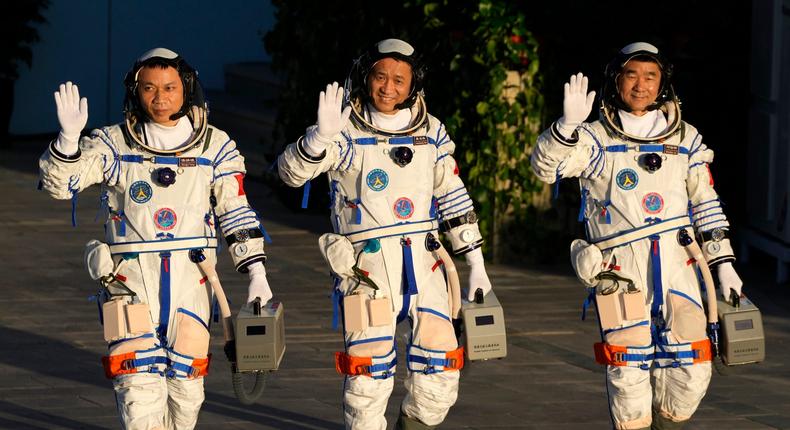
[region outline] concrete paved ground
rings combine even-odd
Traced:
[[[99,194],[94,190],[83,193],[78,202],[78,229],[70,225],[70,202],[54,201],[36,190],[36,160],[46,143],[34,140],[17,142],[14,150],[0,150],[0,292],[0,429],[94,429],[119,428],[110,384],[103,376],[99,357],[106,351],[97,319],[96,305],[86,299],[98,289],[82,267],[82,248],[89,239],[101,236],[102,226],[94,221]],[[471,364],[463,371],[460,396],[442,429],[610,429],[602,368],[593,362],[592,344],[598,337],[595,319],[578,320],[585,293],[566,266],[522,268],[489,265],[489,272],[508,321],[508,355],[507,359]],[[227,363],[222,352],[221,329],[214,324],[211,347],[215,358],[206,385],[206,399],[199,421],[198,429],[341,429],[341,377],[334,372],[332,352],[342,349],[341,334],[331,331],[330,281],[315,242],[319,233],[328,230],[327,216],[292,212],[273,199],[271,190],[259,182],[249,181],[246,187],[253,205],[261,212],[265,227],[275,242],[266,248],[270,259],[267,269],[273,289],[285,306],[287,349],[282,368],[270,376],[265,394],[255,406],[241,406],[233,395]],[[773,267],[754,258],[753,266],[737,266],[746,281],[746,292],[762,309],[767,336],[767,358],[764,363],[725,369],[725,374],[715,373],[709,392],[688,429],[765,429],[790,428],[790,286],[772,284]],[[246,296],[246,277],[234,273],[227,256],[220,259],[220,275],[236,309]],[[404,391],[399,377],[387,415],[393,422]]]

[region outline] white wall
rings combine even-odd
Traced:
[[[122,119],[123,77],[138,56],[152,47],[162,46],[176,51],[198,70],[201,81],[206,88],[220,89],[224,86],[223,64],[245,61],[265,61],[270,58],[263,48],[262,35],[274,25],[274,8],[269,1],[224,0],[220,2],[208,0],[103,0],[54,0],[44,14],[49,23],[39,26],[41,41],[33,46],[33,66],[29,69],[23,65],[15,87],[15,103],[10,128],[11,134],[33,134],[55,132],[59,129],[52,95],[59,83],[70,80],[78,84],[81,92],[89,101],[89,128],[117,122]]]

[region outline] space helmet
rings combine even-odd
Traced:
[[[664,57],[654,45],[644,42],[636,42],[627,45],[621,49],[605,68],[602,92],[602,103],[624,110],[630,111],[629,107],[620,99],[617,81],[626,63],[632,60],[656,62],[661,71],[661,81],[656,100],[647,110],[654,110],[676,97],[672,84],[673,65]]]
[[[394,107],[398,109],[404,109],[412,107],[418,98],[423,95],[423,88],[426,68],[421,58],[410,44],[399,39],[385,39],[371,46],[359,57],[354,61],[344,85],[347,95],[347,100],[359,100],[365,103],[372,102],[368,84],[368,77],[376,63],[385,58],[393,58],[407,63],[411,66],[412,74],[411,90],[407,98],[401,103]]]
[[[199,108],[206,109],[206,103],[202,87],[199,81],[197,71],[192,67],[178,54],[168,49],[159,47],[149,50],[140,56],[135,62],[124,78],[125,95],[124,102],[124,112],[126,116],[135,116],[137,121],[149,118],[139,101],[138,92],[138,76],[141,69],[147,66],[160,66],[164,67],[171,66],[177,70],[183,85],[184,95],[184,101],[181,109],[169,118],[175,120],[189,113],[193,106]]]
[[[603,85],[601,91],[601,116],[610,131],[626,139],[639,142],[662,140],[673,134],[680,128],[681,118],[680,101],[676,95],[672,84],[673,66],[654,45],[644,42],[634,42],[623,47],[607,65],[605,69]],[[630,112],[631,108],[623,102],[620,96],[617,82],[625,64],[632,60],[655,62],[661,71],[661,79],[656,99],[646,110],[661,110],[667,118],[668,126],[659,136],[653,136],[646,138],[630,135],[624,131],[616,112],[620,110]]]

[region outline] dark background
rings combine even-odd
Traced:
[[[703,136],[703,142],[715,151],[716,157],[711,167],[718,191],[725,205],[725,211],[735,226],[746,221],[746,191],[743,165],[748,145],[748,124],[750,102],[749,85],[752,5],[750,1],[726,1],[708,2],[700,0],[656,2],[612,1],[589,2],[563,0],[537,3],[525,3],[530,26],[540,43],[541,69],[544,75],[547,121],[561,117],[562,101],[562,85],[571,75],[580,71],[589,76],[592,88],[599,89],[602,83],[603,68],[621,47],[636,40],[655,44],[675,66],[674,87],[682,103],[682,118],[697,128]],[[575,181],[564,181],[561,189],[579,193]]]

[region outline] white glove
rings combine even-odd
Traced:
[[[598,247],[585,241],[580,239],[576,239],[571,243],[570,252],[572,265],[578,277],[584,286],[588,288],[595,287],[598,281],[595,279],[598,274],[601,273],[604,262],[602,253]]]
[[[570,137],[575,129],[588,117],[591,111],[595,96],[595,90],[587,94],[588,84],[588,78],[580,72],[576,75],[572,75],[567,83],[564,84],[563,116],[558,120],[557,125],[561,134],[565,137]]]
[[[482,289],[484,297],[493,288],[485,269],[483,256],[481,247],[476,249],[465,254],[466,261],[470,268],[469,282],[468,301],[474,301],[475,293],[477,289]]]
[[[248,289],[248,296],[247,303],[250,303],[257,298],[261,298],[261,306],[265,305],[273,296],[272,292],[266,277],[265,266],[260,262],[254,262],[248,268],[250,283]]]
[[[317,115],[318,121],[315,135],[307,135],[304,142],[305,150],[312,156],[318,156],[323,153],[332,138],[343,130],[346,126],[351,113],[351,107],[342,108],[344,92],[344,88],[334,81],[332,84],[327,85],[326,91],[321,91],[319,95],[319,99]]]
[[[54,95],[57,111],[57,115],[61,128],[57,143],[57,149],[64,154],[71,155],[77,152],[80,133],[87,124],[88,114],[87,97],[80,98],[78,86],[69,81],[64,84],[60,84],[59,89]]]
[[[730,297],[730,289],[735,290],[739,297],[741,294],[743,282],[742,281],[736,272],[731,262],[725,262],[717,265],[718,276],[720,291],[725,301],[729,301]]]

